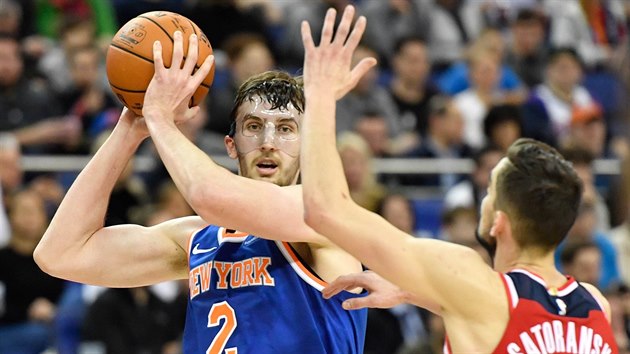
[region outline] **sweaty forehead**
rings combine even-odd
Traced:
[[[298,121],[301,121],[301,115],[291,102],[288,102],[287,107],[281,107],[272,109],[272,104],[259,96],[255,96],[248,100],[244,100],[242,104],[239,106],[236,117],[237,120],[241,120],[245,117],[249,116],[253,116],[268,120],[284,119],[288,119],[292,118]]]

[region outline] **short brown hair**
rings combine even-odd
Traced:
[[[253,76],[248,79],[239,87],[230,116],[231,124],[229,136],[233,137],[235,132],[236,117],[240,106],[247,100],[252,101],[254,97],[258,96],[271,104],[271,109],[286,109],[291,103],[299,113],[304,113],[305,101],[303,86],[303,80],[301,76],[293,77],[288,73],[281,71],[268,71]]]
[[[582,183],[571,164],[567,161],[553,148],[541,142],[531,139],[522,138],[513,143],[508,150],[506,157],[509,163],[497,174],[495,208],[505,212],[510,216],[516,241],[522,247],[534,247],[546,252],[557,246],[564,238],[575,221],[580,203],[583,187]]]

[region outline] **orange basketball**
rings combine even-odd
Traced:
[[[200,67],[208,55],[212,54],[212,48],[208,40],[199,27],[187,18],[179,14],[165,11],[155,11],[142,14],[126,23],[115,35],[109,47],[106,60],[106,69],[109,83],[113,91],[122,103],[137,114],[141,116],[145,92],[154,74],[153,53],[153,42],[159,40],[162,45],[162,51],[165,67],[170,67],[172,57],[174,32],[178,30],[182,32],[183,36],[184,56],[188,51],[188,41],[191,34],[197,34],[199,51],[196,68]],[[210,72],[196,91],[191,99],[190,106],[198,105],[206,96],[214,78],[214,66]]]

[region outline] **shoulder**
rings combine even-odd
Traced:
[[[167,237],[175,242],[184,249],[187,249],[189,239],[192,234],[209,225],[210,224],[198,216],[188,216],[190,217],[185,217],[169,220],[151,227],[151,228]]]
[[[607,319],[610,321],[611,317],[611,312],[610,305],[608,301],[600,291],[594,285],[580,281],[580,285],[586,289],[600,305],[605,314]]]

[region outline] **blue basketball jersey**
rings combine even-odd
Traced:
[[[191,236],[189,247],[189,285],[190,289],[184,338],[184,353],[234,354],[345,353],[363,354],[367,310],[345,311],[340,304],[350,297],[362,296],[343,292],[328,300],[322,297],[321,290],[326,284],[312,272],[288,243],[268,240],[210,225]]]

